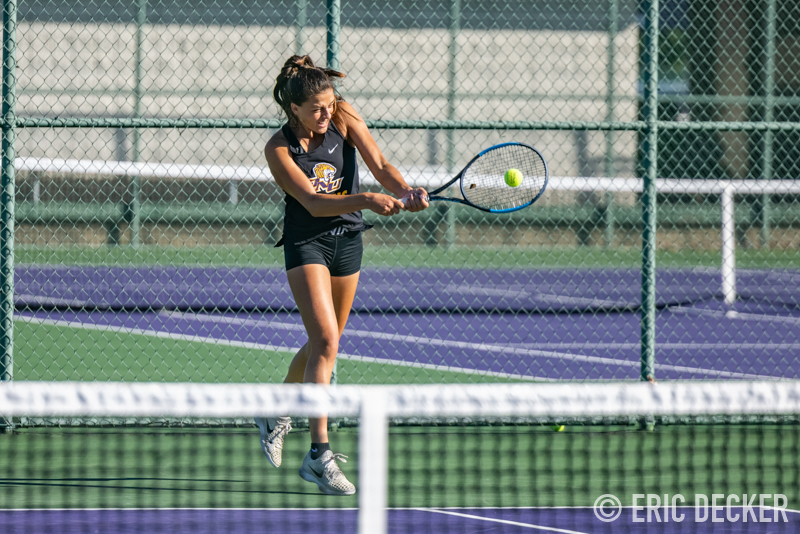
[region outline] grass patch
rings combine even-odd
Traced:
[[[284,379],[294,352],[265,350],[227,345],[219,343],[166,338],[107,330],[91,330],[75,327],[33,323],[16,319],[14,337],[14,376],[15,380],[72,381],[144,381],[169,382],[281,383]],[[400,384],[499,382],[511,380],[452,371],[420,368],[394,364],[338,359],[338,379],[341,384]]]

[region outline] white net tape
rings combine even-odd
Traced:
[[[8,417],[27,416],[151,417],[155,416],[216,418],[291,415],[355,416],[359,414],[375,395],[384,396],[386,417],[553,416],[585,417],[667,415],[800,414],[800,382],[782,382],[763,382],[623,383],[393,386],[335,386],[267,384],[263,385],[233,384],[199,384],[79,382],[12,382],[0,384],[0,414]]]

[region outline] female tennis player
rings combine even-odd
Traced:
[[[287,116],[287,123],[266,143],[265,154],[273,177],[286,194],[283,236],[277,246],[283,245],[288,281],[309,339],[292,360],[285,382],[329,384],[341,337],[355,296],[362,259],[362,232],[370,228],[363,223],[361,211],[367,209],[384,216],[396,215],[400,210],[419,211],[428,207],[425,190],[408,186],[399,172],[384,157],[359,114],[337,94],[333,79],[345,77],[340,72],[315,66],[309,56],[292,56],[285,63],[276,81],[273,96]],[[310,418],[311,447],[302,464],[299,475],[306,481],[316,483],[323,494],[350,495],[356,492],[337,464],[337,460],[346,462],[346,456],[331,452],[327,432],[327,417]],[[291,429],[289,417],[257,419],[263,451],[273,466],[280,467],[284,437]],[[360,193],[356,149],[379,184],[395,196],[377,193]]]

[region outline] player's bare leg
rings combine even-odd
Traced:
[[[292,292],[301,314],[309,339],[292,360],[285,383],[330,383],[330,377],[338,350],[338,343],[347,322],[357,288],[359,273],[343,277],[331,277],[326,267],[321,265],[311,264],[292,269],[287,273]],[[319,442],[316,438],[327,440],[327,418],[310,419],[312,441]]]
[[[304,361],[305,365],[302,381],[308,383],[329,384],[338,348],[339,339],[345,326],[355,294],[359,274],[342,277],[331,277],[327,268],[321,265],[311,264],[291,269],[288,273],[289,282],[309,338],[305,346],[299,351],[292,363],[287,381],[298,379]],[[328,444],[327,417],[309,418],[312,444],[326,448],[314,459],[310,451],[304,460],[300,475],[307,481],[316,483],[322,492],[348,495],[355,492],[355,487],[346,479],[337,465],[337,461],[347,461],[345,456],[331,452]]]
[[[329,277],[330,281],[331,297],[337,322],[339,338],[341,337],[350,313],[358,284],[360,272],[349,276],[341,277]],[[284,383],[303,383],[310,351],[308,342],[298,350],[290,365]]]

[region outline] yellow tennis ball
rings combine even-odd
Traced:
[[[517,169],[512,168],[506,171],[504,177],[506,184],[512,187],[516,187],[522,184],[523,177],[522,173]]]

